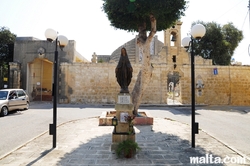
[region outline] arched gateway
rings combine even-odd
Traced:
[[[53,62],[50,61],[46,59],[40,58],[35,58],[32,62],[28,63],[27,67],[28,69],[27,76],[28,92],[31,92],[31,96],[33,101],[52,101],[52,88],[53,66]]]

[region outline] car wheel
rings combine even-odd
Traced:
[[[8,115],[8,109],[5,105],[4,107],[2,107],[0,114],[1,116],[5,116]]]
[[[29,102],[26,103],[26,108],[24,108],[24,110],[28,110],[29,108]]]

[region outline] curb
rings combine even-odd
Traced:
[[[50,131],[48,130],[45,131],[38,135],[32,138],[25,143],[24,143],[21,145],[6,153],[1,156],[0,155],[0,160],[5,159],[3,158],[7,157],[12,153],[17,150],[21,148],[27,144],[38,138],[42,136],[48,132]]]
[[[218,139],[204,130],[202,129],[201,128],[202,131],[211,137],[219,142],[224,145],[228,148],[235,152],[235,153],[239,155],[243,158],[245,158],[250,161],[250,157],[249,157],[245,154],[238,150],[234,148],[222,141]]]

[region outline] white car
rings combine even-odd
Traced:
[[[29,107],[29,98],[25,91],[22,89],[1,89],[0,92],[0,116],[6,116],[11,111],[28,109]]]

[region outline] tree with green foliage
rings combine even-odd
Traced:
[[[16,35],[12,33],[11,33],[9,29],[5,27],[0,27],[0,88],[4,87],[3,86],[3,77],[8,77],[8,63],[12,61],[14,61],[13,60],[14,42],[16,38]]]
[[[138,36],[137,43],[142,53],[142,66],[137,76],[137,80],[135,84],[134,88],[132,92],[132,101],[134,105],[134,110],[136,115],[140,104],[142,96],[152,76],[152,68],[150,60],[150,43],[157,31],[164,30],[175,24],[175,22],[183,16],[186,9],[187,2],[184,0],[103,0],[103,11],[105,12],[113,27],[131,32],[139,32]]]
[[[214,22],[210,22],[206,23],[201,21],[196,21],[198,22],[191,24],[193,25],[197,23],[200,23],[204,25],[206,29],[206,33],[204,37],[199,41],[194,41],[194,49],[195,55],[199,55],[206,59],[212,59],[213,64],[218,65],[230,65],[231,60],[235,50],[240,42],[243,38],[243,33],[234,26],[233,23],[228,23],[222,26],[219,24]]]

